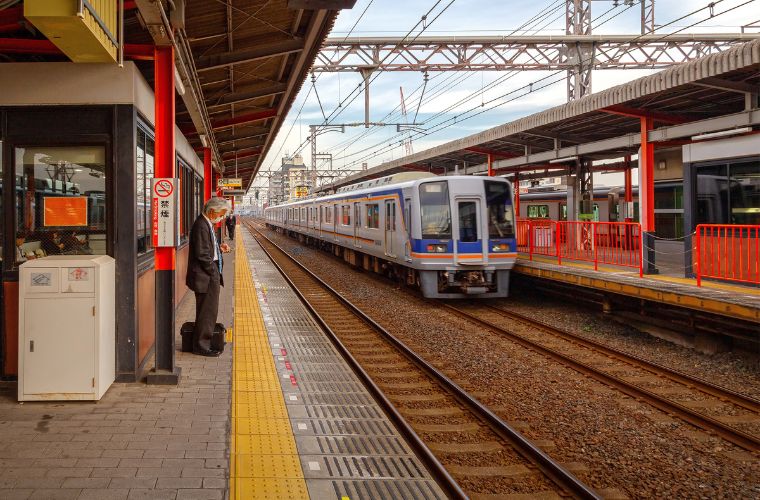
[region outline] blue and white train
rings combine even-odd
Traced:
[[[348,186],[331,195],[293,201],[265,209],[265,221],[267,225],[289,235],[332,251],[354,265],[385,274],[419,287],[425,297],[439,298],[484,297],[507,297],[510,271],[517,260],[512,186],[506,179],[491,177],[461,176],[440,177],[421,173],[401,173]]]

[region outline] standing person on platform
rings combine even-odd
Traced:
[[[220,287],[224,285],[222,272],[223,268],[223,253],[230,252],[228,244],[220,244],[213,226],[222,221],[229,210],[229,204],[225,199],[218,197],[213,197],[205,204],[203,212],[195,221],[190,233],[190,243],[186,283],[189,288],[195,292],[196,304],[196,316],[193,337],[193,353],[205,356],[219,356],[221,352],[211,349],[211,341],[216,323],[218,311]]]
[[[234,240],[235,229],[236,223],[236,216],[233,214],[227,216],[225,223],[230,240]]]

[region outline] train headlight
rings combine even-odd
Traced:
[[[494,252],[505,252],[509,251],[509,245],[505,243],[500,243],[492,245],[491,251]]]
[[[445,253],[447,250],[447,244],[428,244],[427,247],[427,251],[431,253]]]

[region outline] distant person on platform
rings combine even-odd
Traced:
[[[223,254],[230,251],[229,245],[218,242],[214,225],[223,221],[230,208],[228,203],[225,199],[218,197],[213,197],[205,204],[203,212],[195,221],[190,233],[190,242],[188,266],[186,281],[187,286],[195,292],[196,304],[196,316],[193,337],[193,353],[205,356],[219,356],[221,352],[211,349],[211,341],[217,319],[219,302],[220,286],[224,286],[222,273],[223,267]]]
[[[234,240],[235,229],[236,221],[236,216],[232,214],[226,217],[225,223],[230,240]]]

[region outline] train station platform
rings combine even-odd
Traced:
[[[593,265],[576,262],[563,261],[560,266],[554,258],[534,255],[532,261],[526,256],[519,257],[514,271],[519,274],[540,278],[646,300],[676,307],[682,307],[753,322],[760,323],[760,288],[750,285],[746,286],[703,280],[701,286],[697,286],[696,280],[656,274],[640,277],[637,271],[599,265],[596,271]]]
[[[227,256],[219,319],[229,327],[227,349],[218,359],[177,352],[177,365],[183,369],[179,386],[159,386],[140,383],[115,383],[98,403],[64,401],[17,404],[15,382],[0,382],[0,498],[166,499],[345,498],[445,498],[444,493],[312,318],[255,240],[241,229],[234,252]],[[181,345],[178,327],[194,318],[194,298],[190,292],[177,309],[177,347]]]
[[[315,322],[282,276],[253,238],[241,230],[236,267],[233,385],[231,498],[445,498],[443,493],[380,408]]]

